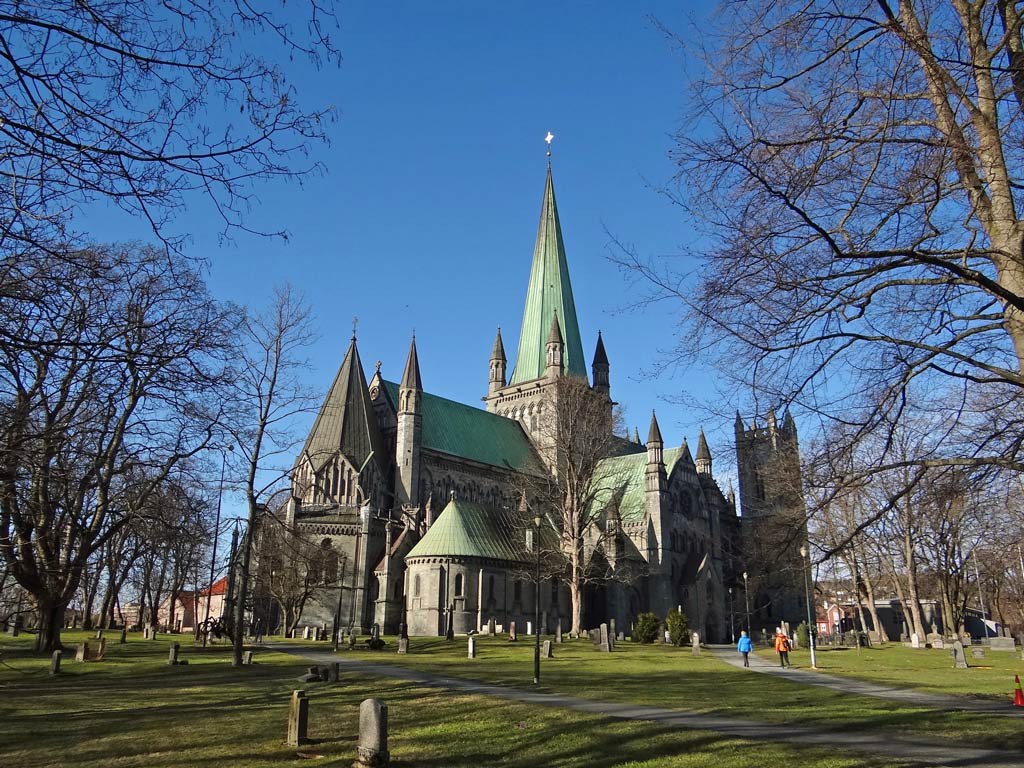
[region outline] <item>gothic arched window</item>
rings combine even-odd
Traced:
[[[413,597],[420,597],[420,590],[421,586],[420,575],[416,574],[413,581]]]
[[[455,583],[454,594],[457,598],[463,596],[463,574],[460,573],[455,575]]]

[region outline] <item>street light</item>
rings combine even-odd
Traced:
[[[748,574],[745,570],[742,575],[744,584],[746,617],[746,627],[749,638],[753,636],[752,634],[750,620],[750,607],[748,585]]]
[[[808,631],[809,637],[809,643],[812,669],[816,669],[815,624],[812,619],[809,550],[806,544],[800,546],[800,554],[805,563],[804,574]]]
[[[730,633],[731,641],[735,643],[736,641],[734,625],[734,614],[733,593],[733,589],[731,586],[728,588],[729,600],[730,626]]]
[[[536,556],[535,605],[534,635],[535,639],[534,658],[534,685],[539,684],[540,674],[540,563],[541,559],[540,540],[540,534],[542,519],[539,513],[534,516],[535,534],[535,540],[534,545]]]
[[[210,618],[213,582],[214,582],[220,519],[221,513],[227,454],[222,451],[222,465],[220,479],[218,500],[214,530],[214,536],[210,568],[210,577],[205,612],[203,639],[203,647],[207,646],[210,629]],[[228,452],[233,452],[233,445],[226,446]]]

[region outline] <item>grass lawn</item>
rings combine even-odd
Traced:
[[[1024,675],[1024,664],[1018,652],[996,652],[986,649],[985,659],[974,659],[967,648],[967,660],[970,668],[966,670],[954,670],[950,650],[914,649],[892,643],[859,650],[822,648],[817,650],[817,664],[820,671],[835,675],[853,677],[898,688],[916,689],[932,693],[972,696],[990,700],[1011,701],[1014,688],[1014,675]],[[794,665],[810,667],[809,651],[791,652]],[[766,659],[775,657],[769,651],[758,651],[759,655]]]
[[[255,667],[232,669],[227,647],[193,648],[190,638],[178,638],[187,666],[167,667],[167,635],[152,643],[132,634],[128,645],[108,644],[107,659],[98,663],[76,664],[65,656],[60,677],[48,676],[49,660],[30,654],[31,637],[24,634],[18,638],[0,637],[0,765],[24,768],[71,766],[82,768],[197,766],[248,768],[277,766],[350,765],[355,756],[359,701],[375,695],[388,703],[393,765],[401,767],[572,766],[591,768],[670,766],[740,768],[756,765],[794,765],[839,768],[898,766],[892,759],[836,756],[826,749],[758,743],[648,723],[619,721],[603,717],[421,687],[411,683],[346,674],[340,684],[299,684],[295,679],[305,666],[300,660],[265,647],[257,649]],[[283,745],[290,691],[304,687],[310,700],[310,736],[315,742],[297,750]],[[65,643],[77,643],[89,635],[65,632]],[[367,654],[368,658],[392,661],[395,653]],[[525,643],[514,649],[525,659]]]
[[[585,639],[554,646],[555,659],[542,659],[541,690],[566,693],[586,698],[656,706],[770,722],[784,722],[839,730],[880,729],[905,737],[919,737],[985,747],[1024,751],[1024,723],[1018,719],[971,713],[943,712],[878,698],[839,693],[729,666],[706,653],[695,659],[688,649],[619,643],[614,654],[601,654]],[[532,688],[533,638],[524,636],[515,644],[502,637],[477,639],[478,658],[466,659],[466,639],[412,638],[408,656],[394,654],[395,640],[388,638],[389,648],[379,654],[358,652],[362,658],[444,674],[522,688]],[[1009,711],[1012,687],[1004,687],[1004,697]],[[800,654],[794,657],[795,666],[810,665]],[[987,689],[996,690],[997,678],[992,678]],[[902,657],[895,653],[891,658],[899,665]],[[964,672],[948,669],[950,676]]]

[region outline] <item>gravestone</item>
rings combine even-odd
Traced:
[[[252,665],[253,661],[253,651],[248,650],[243,652],[243,657],[242,664],[246,666]]]
[[[59,675],[62,656],[62,650],[55,650],[51,657],[51,664],[49,674],[52,675]]]
[[[102,638],[103,636],[103,630],[104,629],[100,628],[96,631],[95,637],[94,639],[98,640]]]
[[[340,682],[341,678],[340,667],[340,662],[333,662],[328,669],[328,680],[335,683]]]
[[[556,624],[555,642],[561,644],[563,641],[561,620],[559,619]]]
[[[127,627],[121,629],[120,636],[120,644],[127,644]]]
[[[971,648],[972,658],[979,659],[985,659],[985,653],[984,648],[977,646]]]
[[[380,627],[379,623],[374,623],[371,629],[371,641],[378,641],[380,638]]]
[[[354,628],[350,628],[348,635],[348,646],[350,650],[355,648],[357,641],[357,636]]]
[[[611,652],[612,646],[609,637],[609,631],[607,623],[601,623],[599,631],[599,635],[598,650],[602,652]]]
[[[402,621],[399,625],[399,638],[408,638],[408,627],[406,622]]]
[[[97,661],[102,661],[105,655],[107,642],[106,638],[101,638],[96,649],[88,660]]]
[[[911,634],[910,639],[910,647],[916,649],[921,649],[921,643],[919,635],[916,632]]]
[[[171,644],[169,648],[168,665],[177,665],[179,662],[179,656],[180,644],[176,642]]]
[[[311,638],[311,629],[308,625],[303,628],[303,639],[308,640]]]
[[[530,636],[534,634],[533,629],[533,622],[528,620],[526,626],[526,636]]]
[[[691,648],[693,656],[701,656],[700,643],[700,636],[698,632],[694,631],[691,636]]]
[[[552,640],[544,640],[543,643],[542,654],[543,658],[553,658],[552,644]]]
[[[318,682],[322,682],[322,677],[318,666],[312,666],[307,668],[307,672],[297,678],[298,681],[303,683]]]
[[[508,640],[511,642],[517,641],[516,624],[513,620],[509,625]]]
[[[1016,650],[1015,641],[1012,637],[993,637],[990,641],[990,647],[992,651],[1014,652]]]
[[[88,642],[83,641],[82,644],[77,647],[76,651],[75,662],[85,662],[89,655],[89,647]]]
[[[305,690],[294,690],[290,702],[287,737],[288,746],[296,747],[300,746],[308,741],[308,706],[309,702],[305,695]]]
[[[490,636],[495,636],[496,632],[496,624],[495,620],[492,616],[488,621],[487,626],[487,634]]]
[[[389,764],[388,739],[388,706],[378,699],[367,699],[360,704],[359,725],[359,736],[357,748],[357,758],[354,768],[386,768]]]
[[[408,653],[409,641],[409,637],[400,637],[398,643],[398,654],[403,654],[403,655]]]
[[[938,637],[932,640],[932,647],[935,649],[944,649],[945,646],[943,637]]]
[[[468,648],[467,657],[472,659],[476,658],[476,649],[475,636],[471,635],[468,638]]]
[[[670,632],[666,629],[663,634],[663,643],[668,645],[671,644],[671,639]]]
[[[609,635],[610,641],[614,646],[614,642],[617,636],[616,621],[613,617],[609,622]]]
[[[963,643],[959,640],[955,640],[953,644],[951,652],[953,659],[955,668],[960,669],[967,669],[968,665],[964,651]]]

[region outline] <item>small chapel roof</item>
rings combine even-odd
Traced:
[[[646,485],[647,453],[634,453],[603,459],[598,465],[596,482],[599,489],[595,496],[593,504],[606,505],[619,495],[618,510],[619,518],[625,523],[642,521],[646,510]],[[682,454],[682,448],[669,448],[662,453],[667,475],[671,475],[673,469]]]
[[[486,559],[510,561],[520,561],[524,559],[525,545],[517,545],[512,521],[503,513],[469,501],[452,499],[420,540],[407,555],[406,559],[425,557],[472,557]]]

